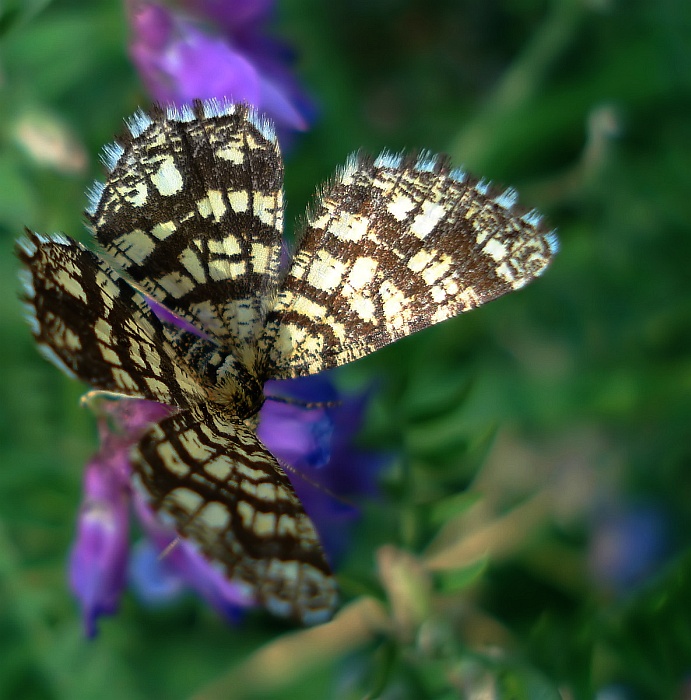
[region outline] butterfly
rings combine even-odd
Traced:
[[[149,427],[132,452],[133,483],[157,515],[198,548],[227,577],[273,613],[311,624],[328,619],[337,604],[337,587],[316,532],[279,463],[258,438],[255,430],[266,381],[309,375],[356,360],[396,340],[522,287],[544,271],[557,249],[557,240],[536,212],[519,207],[514,189],[498,190],[432,153],[353,155],[317,195],[303,223],[288,263],[282,263],[283,219],[283,164],[273,126],[245,105],[208,101],[181,108],[158,108],[133,115],[123,136],[103,150],[108,180],[91,188],[86,215],[99,249],[95,252],[64,235],[45,236],[30,232],[18,243],[33,333],[41,351],[67,373],[101,391],[168,404],[177,410]],[[173,322],[154,308],[172,313]]]

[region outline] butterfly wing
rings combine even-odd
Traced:
[[[98,240],[115,264],[157,301],[221,343],[241,348],[252,343],[263,326],[266,297],[275,285],[278,272],[283,221],[283,165],[273,128],[244,105],[221,105],[212,101],[177,110],[156,108],[149,116],[140,112],[129,121],[129,128],[118,141],[104,149],[104,160],[109,170],[106,185],[96,185],[91,194],[91,206],[86,212]]]
[[[291,266],[268,318],[262,349],[267,358],[267,376],[283,378],[315,373],[356,359],[402,337],[484,303],[526,284],[544,270],[556,250],[556,237],[545,228],[537,214],[516,207],[514,191],[499,192],[457,170],[451,170],[444,158],[426,155],[405,157],[383,154],[375,160],[361,156],[353,157],[318,199],[308,219]]]
[[[228,579],[244,588],[273,613],[309,624],[320,622],[330,617],[336,602],[336,587],[312,522],[305,513],[290,483],[274,458],[259,441],[254,432],[243,424],[231,422],[210,403],[180,412],[154,425],[142,438],[134,454],[133,461],[138,487],[152,508],[182,536],[194,543],[208,559],[221,566]]]
[[[181,362],[165,339],[161,325],[141,297],[106,263],[79,243],[64,237],[47,238],[29,232],[17,245],[17,253],[24,266],[25,300],[33,333],[40,350],[64,371],[96,388],[184,407],[203,399],[205,393],[194,373]]]

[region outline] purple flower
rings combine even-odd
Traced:
[[[175,409],[155,402],[133,399],[112,400],[101,398],[89,402],[97,411],[102,444],[100,450],[88,464],[84,481],[84,499],[70,565],[70,582],[81,604],[88,636],[95,635],[97,617],[115,612],[128,577],[137,596],[148,605],[165,604],[190,589],[198,593],[228,621],[237,621],[243,609],[255,603],[251,591],[226,579],[189,543],[160,522],[131,485],[130,451],[150,424],[171,414]],[[267,395],[300,402],[333,402],[333,405],[310,407],[268,399],[260,413],[260,437],[284,465],[309,515],[313,518],[332,563],[339,557],[347,543],[348,530],[355,521],[359,511],[341,500],[349,496],[374,494],[377,474],[385,459],[351,447],[352,439],[362,420],[367,394],[352,398],[342,398],[329,379],[323,376],[267,383]],[[133,510],[146,538],[137,544],[130,558],[128,543],[129,511]],[[158,306],[153,307],[158,315],[166,314]],[[169,322],[178,318],[166,311]]]
[[[297,379],[266,382],[265,393],[269,398],[260,412],[259,437],[280,462],[288,466],[287,473],[308,514],[314,522],[331,563],[338,561],[347,545],[351,529],[359,516],[359,510],[346,500],[353,497],[375,496],[377,492],[377,480],[383,466],[390,461],[390,455],[358,449],[352,443],[363,422],[365,408],[370,396],[370,391],[353,396],[342,396],[326,373]],[[299,403],[331,404],[326,406],[306,408]],[[297,403],[286,403],[274,400],[269,397],[282,397]]]
[[[129,449],[142,432],[136,429],[170,413],[169,408],[156,403],[145,401],[125,401],[121,402],[103,402],[99,419],[99,430],[102,442],[100,451],[88,462],[84,475],[84,499],[79,518],[77,534],[70,561],[70,583],[82,606],[87,636],[92,637],[96,632],[95,621],[101,614],[114,614],[126,581],[126,568],[128,552],[130,490],[129,485],[130,467],[128,459]],[[125,434],[111,431],[108,423],[111,418]]]
[[[82,606],[87,637],[93,637],[96,632],[95,620],[102,614],[112,614],[116,611],[119,599],[124,586],[128,547],[128,495],[119,479],[113,462],[101,463],[95,458],[87,465],[84,477],[84,501],[79,520],[77,538],[71,555],[70,568],[71,585]]]
[[[182,3],[186,11],[173,11],[157,3],[130,1],[130,19],[133,35],[130,52],[148,90],[154,99],[162,103],[185,104],[197,99],[217,98],[249,103],[273,119],[279,132],[305,131],[314,109],[288,68],[293,58],[292,53],[281,43],[265,35],[265,24],[274,5],[266,0],[243,0],[230,2],[217,0],[187,0]]]

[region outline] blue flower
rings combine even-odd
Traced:
[[[652,503],[641,504],[615,504],[596,513],[595,522],[590,544],[589,564],[592,575],[598,583],[614,592],[623,593],[644,582],[663,564],[670,551],[669,522],[662,508]]]
[[[187,0],[182,11],[173,11],[157,3],[145,2],[130,2],[130,20],[133,34],[130,53],[150,94],[156,101],[179,105],[189,103],[195,99],[226,98],[232,101],[249,103],[275,121],[279,133],[307,130],[314,109],[289,68],[294,58],[286,46],[265,34],[265,26],[274,2],[251,0],[227,2],[208,0]]]

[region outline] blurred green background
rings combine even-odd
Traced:
[[[691,284],[691,4],[686,0],[437,0],[279,1],[274,30],[298,51],[297,71],[319,106],[314,128],[296,140],[285,167],[289,222],[301,213],[315,189],[351,151],[424,147],[448,153],[476,174],[518,187],[523,204],[537,207],[559,231],[561,252],[544,276],[524,290],[417,335],[341,370],[337,380],[346,389],[377,381],[361,443],[397,454],[383,480],[381,500],[366,505],[354,549],[339,573],[345,601],[379,600],[374,630],[338,621],[328,631],[331,646],[258,612],[233,629],[193,598],[166,609],[149,610],[128,594],[117,617],[103,620],[98,639],[88,642],[66,581],[66,561],[79,505],[81,468],[96,446],[95,420],[77,402],[83,389],[40,358],[22,317],[12,246],[24,227],[86,238],[82,214],[87,184],[101,174],[97,153],[122,128],[122,118],[149,103],[127,54],[128,30],[121,3],[33,0],[0,3],[0,305],[0,698],[366,697],[407,698],[685,698],[691,693]]]

